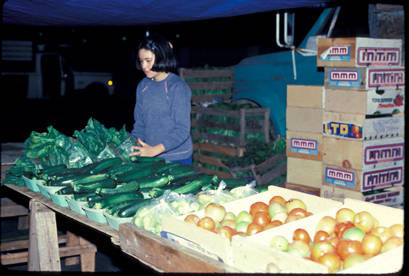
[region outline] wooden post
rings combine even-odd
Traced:
[[[56,224],[55,213],[48,208],[36,199],[32,199],[30,202],[30,236],[28,256],[28,271],[61,271],[60,257],[59,253],[57,229]]]
[[[78,245],[79,243],[79,237],[73,234],[72,232],[68,231],[67,232],[67,240],[66,245],[69,246]],[[77,256],[72,256],[74,257],[69,257],[65,259],[65,264],[66,266],[75,265],[79,263],[79,257]]]

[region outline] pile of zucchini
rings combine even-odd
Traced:
[[[86,201],[89,208],[105,209],[109,214],[120,217],[132,217],[140,207],[146,205],[153,199],[160,197],[167,189],[180,194],[195,194],[203,190],[209,190],[216,189],[220,183],[221,179],[216,176],[195,171],[192,167],[177,163],[167,163],[164,159],[158,158],[138,157],[135,162],[128,163],[124,162],[118,157],[114,157],[95,162],[80,168],[68,168],[64,165],[59,165],[47,168],[39,172],[38,176],[46,181],[46,185],[53,186],[65,186],[56,193],[61,194],[72,194],[75,200]],[[230,182],[226,180],[232,186],[229,188],[247,184],[243,182]]]

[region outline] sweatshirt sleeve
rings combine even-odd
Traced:
[[[172,130],[168,135],[166,140],[162,142],[165,148],[165,151],[169,151],[177,147],[183,143],[188,139],[190,139],[191,115],[191,95],[192,93],[190,87],[182,80],[175,83],[169,88],[169,92],[171,103],[171,116],[175,123],[175,126]]]
[[[136,95],[136,101],[134,109],[134,124],[131,133],[135,138],[140,138],[141,140],[145,140],[144,133],[144,125],[142,116],[143,116],[141,105],[141,95],[140,90],[141,92],[142,83],[140,83],[137,88]]]

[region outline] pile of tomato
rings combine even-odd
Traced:
[[[348,208],[341,208],[337,212],[335,217],[329,216],[325,216],[321,218],[317,225],[313,236],[310,236],[306,230],[301,228],[296,229],[293,234],[292,241],[284,251],[288,251],[288,248],[295,247],[299,256],[319,263],[327,267],[330,272],[334,272],[351,267],[381,253],[403,245],[403,224],[395,224],[388,227],[380,226],[378,220],[366,211],[355,212]]]
[[[267,203],[262,201],[257,201],[251,204],[249,208],[241,211],[236,214],[232,212],[227,211],[224,206],[214,203],[209,203],[204,210],[204,216],[200,217],[195,214],[190,214],[185,217],[184,221],[190,223],[207,230],[214,232],[230,239],[235,235],[252,235],[271,228],[312,215],[307,209],[305,203],[300,199],[292,198],[287,200],[279,195],[273,195]]]

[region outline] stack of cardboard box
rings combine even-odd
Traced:
[[[334,199],[342,200],[346,197],[354,198],[386,205],[397,205],[403,203],[404,163],[404,91],[405,71],[402,65],[402,41],[398,39],[350,38],[335,38],[333,39],[319,39],[318,44],[317,67],[324,67],[325,75],[322,126],[322,177],[321,196]]]

